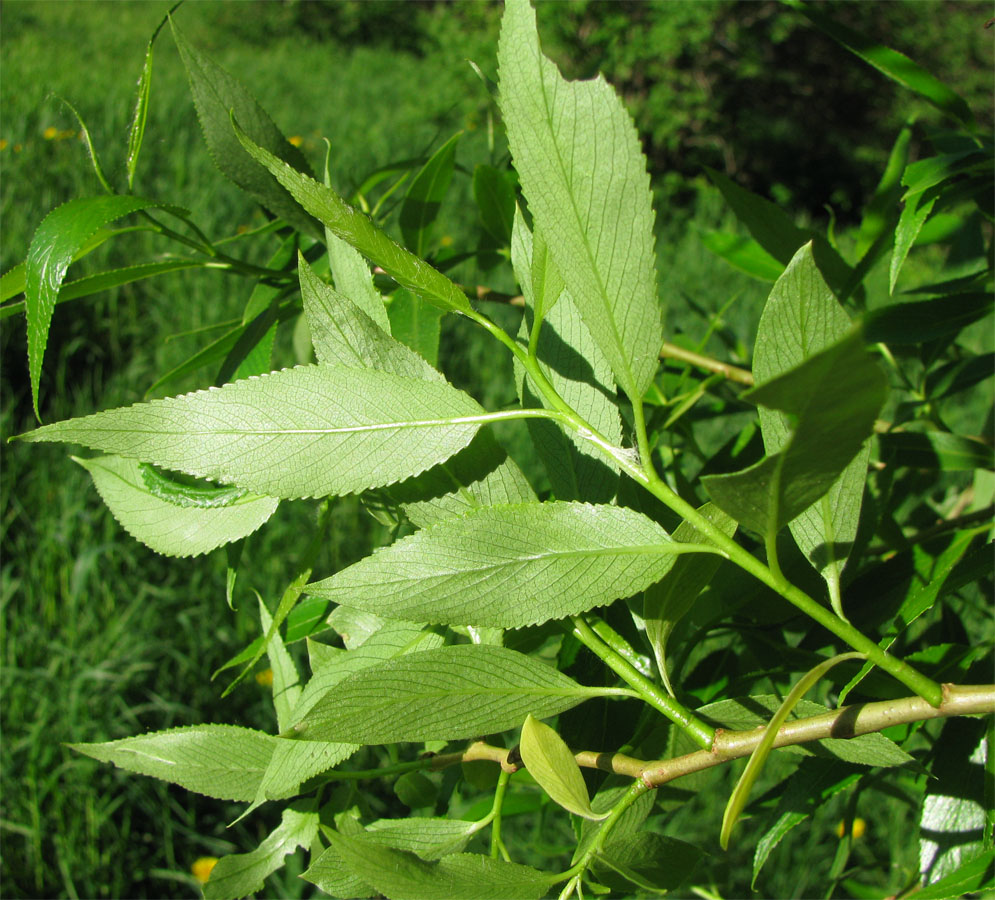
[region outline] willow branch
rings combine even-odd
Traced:
[[[935,708],[918,696],[849,706],[820,715],[793,720],[782,726],[774,743],[774,748],[831,738],[844,739],[879,731],[891,726],[953,716],[995,714],[995,685],[959,685],[943,684],[943,703]],[[645,761],[621,754],[580,751],[574,757],[580,766],[640,779],[649,787],[659,787],[681,777],[749,755],[764,736],[763,727],[746,731],[717,731],[712,750],[698,751],[668,760]],[[441,768],[459,761],[488,760],[500,764],[505,770],[517,767],[513,751],[476,741],[464,753],[435,758],[433,768]]]

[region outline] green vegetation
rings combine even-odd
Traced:
[[[276,718],[264,684],[250,677],[221,699],[237,668],[207,680],[293,604],[306,580],[309,593],[387,615],[382,589],[362,595],[364,579],[382,583],[425,534],[454,554],[470,533],[436,522],[435,503],[389,489],[324,504],[286,499],[238,560],[222,551],[180,562],[162,558],[128,537],[95,497],[90,476],[56,447],[3,447],[3,881],[8,896],[194,896],[193,860],[252,850],[274,831],[315,848],[309,880],[324,887],[393,867],[413,881],[374,885],[389,896],[405,896],[425,873],[407,848],[465,841],[495,885],[539,896],[543,877],[491,864],[505,846],[516,861],[550,873],[567,871],[577,834],[588,849],[596,817],[617,843],[575,873],[624,895],[634,884],[677,884],[676,869],[638,871],[641,859],[693,854],[671,834],[716,854],[686,882],[708,895],[737,896],[749,891],[758,836],[771,859],[756,881],[763,894],[865,896],[908,889],[918,875],[917,828],[946,829],[921,811],[935,789],[914,765],[888,770],[906,751],[946,783],[984,732],[979,719],[899,725],[846,761],[773,754],[755,785],[740,788],[747,816],[724,853],[716,842],[735,767],[712,767],[645,795],[621,761],[618,776],[569,769],[567,746],[666,761],[712,743],[711,723],[745,731],[768,719],[802,673],[856,642],[854,626],[876,641],[907,618],[882,664],[907,687],[872,671],[848,702],[933,694],[934,681],[990,681],[991,353],[991,217],[989,119],[938,137],[929,86],[894,87],[787,6],[708,4],[581,4],[540,6],[539,30],[569,77],[604,70],[635,111],[654,180],[657,282],[666,311],[667,363],[655,372],[635,343],[658,343],[649,319],[630,322],[613,350],[595,296],[576,300],[605,358],[596,364],[613,402],[580,397],[607,437],[644,452],[608,457],[624,469],[610,521],[587,523],[621,544],[650,545],[663,528],[685,543],[710,542],[744,524],[733,553],[767,588],[708,553],[659,559],[641,581],[626,569],[584,582],[585,604],[525,576],[513,598],[474,593],[475,574],[450,587],[450,608],[412,581],[391,601],[442,627],[415,632],[412,660],[350,680],[308,713],[312,739],[370,742],[322,787],[321,838],[308,806],[267,803],[229,829],[245,808],[101,764],[64,746],[90,743],[93,757],[133,765],[102,743],[173,727],[235,723],[273,735],[294,723],[278,688],[291,671],[318,671],[359,623],[343,614],[303,649],[315,600],[300,605],[268,647],[277,679]],[[473,308],[512,336],[523,316],[508,300],[535,271],[538,240],[512,268],[511,228],[480,186],[510,191],[501,123],[467,56],[492,78],[501,7],[379,4],[186,5],[175,19],[189,45],[238,75],[320,176],[329,138],[329,179],[348,200],[368,200],[391,235],[465,285],[490,290]],[[167,28],[158,40],[136,194],[189,209],[189,220],[238,261],[226,270],[185,268],[56,306],[35,391],[24,363],[25,316],[3,314],[3,439],[32,429],[32,394],[46,423],[155,397],[172,396],[259,371],[248,329],[233,350],[159,385],[162,376],[276,294],[275,366],[310,360],[297,277],[319,362],[346,351],[327,334],[324,235],[298,238],[314,280],[248,196],[218,175],[194,115],[186,72]],[[104,170],[120,190],[142,50],[169,5],[17,3],[4,7],[2,272],[22,261],[43,214],[66,200],[102,194],[64,96],[87,125]],[[364,694],[465,670],[464,654],[494,665],[512,694],[559,672],[601,699],[523,706],[459,735],[433,699],[409,732],[364,707]],[[828,5],[824,12],[929,62],[976,108],[991,79],[973,3],[939,19],[932,5]],[[857,446],[878,417],[892,426],[854,466],[851,563],[843,576],[799,520],[775,535],[806,504],[790,473],[832,482],[842,467],[826,453],[825,424],[791,393],[798,382],[831,397]],[[390,326],[486,410],[515,414],[522,375],[470,318],[444,317],[438,347],[410,295],[391,294]],[[603,503],[617,494],[568,443],[516,420],[492,428],[528,480],[521,494]],[[829,282],[804,303],[843,302],[884,353],[893,399],[863,389],[881,370],[845,330],[829,328],[801,355],[773,351],[770,309],[808,297],[790,278]],[[760,420],[791,515],[738,506],[756,484],[730,473],[762,457],[760,434],[737,381],[681,363],[689,351],[752,370],[764,384],[756,399],[797,419],[789,427],[765,409]],[[148,229],[112,238],[70,268],[67,281],[186,250]],[[569,504],[472,517],[479,534],[554,538],[573,513]],[[223,479],[286,498],[386,484],[385,464],[424,468],[396,449],[360,484],[259,481],[247,470]],[[412,811],[451,819],[385,845],[366,838],[355,821],[401,820]],[[456,168],[440,209],[400,205],[453,164],[440,148],[458,130]],[[303,849],[266,880],[266,896],[308,896]],[[545,364],[573,306],[552,295],[534,349]],[[552,175],[516,148],[516,164],[535,220],[556,221],[529,186]],[[832,707],[860,667],[851,660],[824,676],[815,699]],[[435,770],[397,739],[465,755],[464,766]],[[373,237],[367,254],[415,293],[433,294],[418,271],[392,270]],[[493,778],[527,720],[526,770]],[[707,164],[791,208],[791,217],[701,170]],[[577,493],[539,449],[547,443],[589,481]],[[305,207],[365,249],[321,194],[312,208]],[[900,126],[915,113],[921,122],[890,151],[896,174],[874,189]],[[243,895],[260,872],[240,880],[208,882],[209,896]],[[674,613],[674,578],[646,590],[669,569],[698,602]],[[368,329],[392,367],[423,365]],[[161,474],[160,488],[196,508],[204,496]],[[751,709],[698,708],[747,693],[767,697]],[[458,857],[445,856],[430,878],[466,879]],[[813,614],[801,591],[811,593],[834,639],[782,600]],[[366,188],[369,172],[404,159],[417,161]],[[839,230],[804,232],[831,203]],[[802,112],[832,109],[820,142]],[[831,379],[812,376],[811,351],[824,346]],[[793,95],[776,114],[743,96]],[[513,728],[476,751],[457,738]],[[815,45],[812,69],[794,71],[784,61]],[[388,543],[377,572],[348,567]],[[905,188],[927,224],[898,215]],[[536,402],[545,377],[521,350]],[[867,823],[867,836],[835,835],[838,821]],[[538,335],[542,298],[529,291],[529,325]],[[272,285],[254,288],[250,267],[273,267]],[[589,606],[634,592],[635,599],[587,616]],[[226,605],[226,563],[237,567],[232,611]],[[377,366],[367,371],[372,398],[387,394]],[[655,309],[652,276],[628,276],[639,286]],[[719,509],[681,524],[710,496]],[[961,867],[964,891],[987,875]],[[249,149],[261,136],[239,115]],[[857,390],[839,381],[868,367]],[[381,767],[399,778],[357,780]],[[503,454],[478,438],[476,454]],[[533,720],[560,712],[553,730]],[[797,249],[815,234],[814,258]],[[399,175],[398,193],[376,201]],[[220,795],[251,800],[240,786]]]

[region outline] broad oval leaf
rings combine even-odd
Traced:
[[[556,731],[529,714],[522,728],[520,744],[520,753],[527,770],[553,801],[567,810],[586,819],[599,820],[607,818],[610,812],[598,814],[592,810],[585,781],[572,752]]]
[[[845,336],[851,326],[849,318],[824,281],[813,258],[810,244],[806,244],[796,254],[771,291],[759,323],[752,371],[758,384],[762,385],[794,367]],[[805,556],[827,582],[831,603],[837,615],[843,616],[840,591],[841,575],[857,532],[870,449],[866,442],[829,489],[817,502],[790,523],[791,532]],[[766,452],[774,455],[790,441],[791,427],[786,414],[763,407],[758,411]]]
[[[848,336],[744,395],[758,404],[796,416],[797,423],[791,437],[782,449],[745,470],[725,475],[706,476],[702,480],[714,503],[738,521],[768,538],[826,494],[872,434],[874,422],[886,396],[886,380],[874,360],[866,353],[861,332],[852,331]]]
[[[652,207],[649,179],[636,128],[620,99],[601,77],[592,81],[568,82],[541,52],[533,11],[527,0],[511,0],[506,4],[499,45],[500,103],[514,162],[530,209],[572,297],[621,386],[634,401],[640,399],[656,371],[662,340],[661,309],[657,298]]]
[[[159,202],[134,196],[110,195],[71,200],[51,211],[40,224],[33,235],[25,262],[25,308],[27,323],[28,352],[33,408],[38,418],[38,393],[43,359],[53,312],[66,270],[73,259],[102,226],[125,215],[148,208],[175,209]]]
[[[700,848],[683,841],[659,834],[644,832],[608,842],[606,846],[596,854],[592,862],[592,872],[598,880],[621,894],[632,894],[632,884],[649,893],[661,894],[674,889],[686,880],[705,854]]]
[[[170,501],[155,493],[142,476],[142,464],[135,460],[117,456],[104,456],[92,459],[73,458],[89,472],[101,497],[119,523],[137,540],[159,553],[170,556],[198,556],[251,534],[268,520],[280,502],[277,498],[244,493],[225,506],[203,507]]]
[[[662,527],[640,513],[624,507],[561,502],[500,505],[482,508],[406,537],[326,579],[309,585],[306,592],[381,615],[437,624],[479,625],[514,628],[572,615],[635,593],[663,577],[674,563],[675,555],[694,546],[675,542]]]
[[[340,682],[313,705],[298,725],[303,739],[345,741],[369,745],[405,741],[453,740],[500,732],[516,727],[529,713],[543,717],[553,715],[596,696],[614,695],[614,689],[581,686],[553,667],[506,648],[474,644],[449,646],[408,654],[358,672]]]
[[[253,801],[275,748],[282,740],[252,729],[225,725],[201,725],[173,729],[102,743],[80,743],[68,745],[73,749],[102,762],[110,762],[124,769],[177,784],[189,790],[219,799],[243,801]]]
[[[190,474],[240,486],[264,495],[288,498],[346,494],[399,481],[444,460],[469,443],[486,414],[474,400],[446,383],[397,376],[381,371],[326,365],[298,367],[178,397],[125,407],[46,426],[21,436],[24,440],[73,442]]]

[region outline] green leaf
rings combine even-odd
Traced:
[[[781,207],[762,197],[744,189],[723,174],[706,167],[707,176],[719,189],[739,220],[745,225],[763,251],[783,266],[787,266],[799,248],[811,239],[811,235],[794,224]]]
[[[139,459],[189,474],[235,484],[264,495],[288,498],[349,493],[398,481],[444,460],[470,442],[485,414],[470,397],[445,384],[338,366],[325,365],[300,367],[174,398],[157,400],[46,426],[21,436],[23,440],[72,442]]]
[[[403,804],[411,809],[417,809],[436,805],[439,795],[438,786],[422,772],[416,771],[406,773],[396,780],[393,786],[394,792],[397,797]]]
[[[926,887],[916,891],[915,896],[918,900],[955,900],[969,895],[980,894],[995,888],[995,879],[993,879],[993,863],[995,863],[995,850],[988,849],[953,868],[943,877]]]
[[[528,714],[522,729],[520,743],[520,753],[527,770],[553,801],[570,812],[587,819],[600,820],[607,818],[610,812],[598,814],[591,809],[589,794],[582,774],[572,752],[555,730]]]
[[[992,752],[986,736],[986,722],[967,719],[950,719],[944,723],[941,738],[936,742],[935,756],[923,803],[920,821],[919,846],[920,868],[924,885],[930,885],[952,874],[965,863],[989,848],[984,846],[983,837],[989,804],[986,800],[985,787],[986,774],[985,765],[986,755]]]
[[[699,549],[693,545],[676,543],[659,525],[641,514],[623,507],[561,502],[544,502],[484,507],[402,539],[330,577],[307,586],[308,593],[382,615],[441,624],[483,625],[505,628],[520,627],[579,613],[640,591],[668,573],[677,553]]]
[[[149,40],[141,74],[138,81],[135,105],[128,137],[126,163],[128,190],[132,190],[146,125],[151,85],[154,41],[165,20],[164,20]]]
[[[894,558],[893,563],[900,571],[899,588],[901,592],[897,601],[898,611],[891,615],[878,646],[886,651],[908,627],[932,607],[950,588],[947,582],[974,542],[987,529],[984,525],[981,529],[959,531],[949,538],[941,537],[942,550],[934,551],[932,542],[914,545],[911,550]],[[875,585],[875,596],[881,603],[891,600],[887,591],[889,571],[879,568]],[[842,704],[849,694],[873,668],[868,664],[841,690],[838,703]]]
[[[326,771],[346,759],[359,749],[357,745],[338,742],[306,741],[280,739],[276,745],[258,787],[253,803],[243,814],[243,817],[266,801],[284,799],[300,793],[300,786],[309,779]]]
[[[473,172],[473,192],[483,226],[501,246],[507,246],[511,243],[512,227],[516,211],[515,191],[508,176],[502,171],[490,165],[478,164]]]
[[[301,209],[271,175],[260,169],[249,157],[231,130],[231,115],[238,120],[245,133],[254,143],[297,170],[308,171],[307,162],[298,149],[289,143],[268,115],[240,82],[189,43],[170,17],[172,33],[188,76],[190,87],[205,140],[215,165],[226,177],[268,209],[297,229],[318,237],[321,233],[314,220]]]
[[[561,398],[598,432],[617,446],[622,440],[621,420],[614,399],[616,389],[611,370],[574,304],[568,301],[554,305],[557,297],[565,295],[562,282],[541,240],[535,242],[520,217],[516,222],[512,250],[512,261],[526,300],[526,315],[521,326],[520,341],[529,342],[543,372]],[[591,502],[609,502],[615,495],[618,483],[618,469],[588,442],[548,421],[530,420],[528,424],[530,435],[549,476],[554,496],[562,500],[587,500]],[[524,407],[550,406],[549,402],[537,396],[522,366],[516,361],[515,369],[518,391]]]
[[[885,398],[886,384],[883,374],[865,350],[861,333],[854,330],[849,336],[808,358],[803,363],[743,395],[758,404],[798,417],[794,433],[784,448],[751,467],[736,473],[703,477],[702,481],[715,504],[744,525],[767,537],[775,533],[824,496],[873,432],[874,423]]]
[[[537,498],[517,464],[507,456],[490,430],[480,430],[468,446],[445,462],[415,477],[386,488],[385,492],[392,501],[401,505],[411,522],[421,529],[484,507],[502,504],[536,502]]]
[[[818,810],[833,796],[850,786],[860,778],[861,772],[837,760],[815,758],[803,760],[788,780],[786,789],[781,796],[773,815],[773,823],[758,841],[754,855],[751,889],[755,889],[756,881],[770,854],[788,832]]]
[[[235,123],[235,133],[242,145],[255,160],[270,171],[308,213],[315,216],[326,228],[370,259],[401,285],[444,311],[472,312],[468,299],[458,286],[440,272],[406,250],[390,238],[364,214],[350,206],[330,188],[320,184],[258,145]]]
[[[266,644],[266,650],[273,675],[272,691],[279,732],[284,731],[292,725],[291,715],[301,695],[300,677],[295,664],[287,651],[278,629],[276,629]],[[259,596],[259,611],[263,635],[268,634],[272,623],[272,616]]]
[[[310,810],[298,811],[291,808],[283,811],[280,825],[254,850],[248,853],[231,855],[221,858],[215,866],[203,889],[205,900],[226,900],[244,897],[249,894],[262,890],[265,878],[283,866],[285,857],[299,847],[308,848],[318,835],[319,813]]]
[[[159,553],[170,556],[197,556],[244,537],[257,529],[271,517],[279,502],[276,498],[244,493],[225,506],[207,507],[192,505],[179,496],[167,499],[153,491],[143,477],[142,464],[134,460],[116,456],[104,456],[91,459],[72,458],[89,472],[101,497],[119,523],[137,540]]]
[[[621,893],[630,894],[634,885],[646,892],[661,894],[673,890],[686,880],[705,854],[700,848],[680,840],[653,833],[643,833],[616,840],[610,840],[604,848],[596,854],[592,862],[592,874],[603,884]]]
[[[901,431],[887,433],[879,436],[882,457],[895,465],[926,470],[955,471],[970,471],[980,469],[995,469],[992,446],[977,439],[934,430],[917,432]]]
[[[857,658],[866,659],[863,653],[850,652],[835,656],[820,663],[802,676],[781,703],[765,728],[761,739],[752,752],[728,801],[723,818],[720,837],[720,844],[723,850],[727,850],[732,830],[744,808],[753,785],[759,776],[773,747],[779,731],[804,694],[833,667],[842,662]]]
[[[906,56],[836,22],[824,14],[813,4],[795,1],[791,5],[799,10],[822,31],[832,37],[847,49],[894,81],[918,94],[942,112],[969,129],[973,129],[974,117],[965,101],[953,91]]]
[[[298,722],[313,708],[316,703],[331,692],[338,684],[361,670],[379,665],[388,660],[409,653],[436,649],[442,645],[442,638],[438,635],[424,630],[422,625],[408,622],[389,621],[371,635],[359,646],[339,655],[316,671],[305,687],[294,713],[293,720]]]
[[[363,670],[338,683],[333,691],[327,692],[302,719],[302,738],[347,740],[368,745],[408,741],[456,740],[513,729],[530,713],[542,717],[554,715],[593,697],[614,694],[612,689],[581,686],[552,667],[515,651],[493,646],[472,644],[450,646],[408,654]]]
[[[388,372],[399,376],[443,382],[445,378],[421,356],[386,332],[356,304],[320,280],[303,257],[299,255],[298,266],[303,304],[317,358],[321,363],[336,363],[357,368],[370,368]]]
[[[872,310],[864,318],[864,332],[867,340],[892,344],[915,344],[953,335],[969,325],[991,314],[995,298],[991,293],[974,292],[950,294],[930,300],[892,304]]]
[[[893,227],[896,214],[895,210],[901,193],[901,179],[907,165],[914,121],[910,119],[903,125],[890,152],[886,167],[870,201],[865,205],[854,251],[855,256],[863,261],[875,244],[886,239],[888,229]],[[886,248],[881,246],[881,253]]]
[[[520,210],[516,207],[513,223],[511,243],[511,256],[514,270],[522,289],[527,305],[533,311],[533,324],[529,327],[536,327],[535,322],[542,323],[564,292],[564,283],[540,230],[531,233]]]
[[[391,328],[384,302],[374,283],[372,273],[367,262],[359,252],[332,232],[326,226],[325,235],[329,264],[336,291],[350,300],[385,332],[390,333]],[[332,187],[328,167],[328,154],[326,154],[324,177],[324,185]]]
[[[443,314],[438,308],[424,301],[417,296],[402,288],[395,292],[391,301],[388,312],[392,333],[395,339],[413,349],[433,366],[438,366],[440,331],[440,321]]]
[[[454,854],[433,862],[422,860],[413,854],[380,845],[366,835],[350,837],[334,832],[328,832],[331,844],[351,871],[390,900],[539,900],[550,887],[550,878],[537,870],[521,865],[474,854]]]
[[[784,271],[784,264],[775,258],[756,240],[740,235],[712,230],[701,234],[701,242],[708,250],[734,267],[757,279],[772,282],[777,280]]]
[[[602,79],[568,83],[540,50],[534,12],[526,0],[514,0],[506,4],[499,45],[500,103],[514,162],[529,208],[572,297],[614,373],[619,386],[634,400],[641,398],[656,372],[662,339],[661,311],[657,296],[651,192],[645,161],[633,122],[613,89]]]
[[[675,626],[691,608],[700,593],[710,582],[721,561],[718,555],[701,553],[679,557],[672,568],[661,580],[647,588],[644,593],[641,615],[662,679],[672,694],[666,662],[666,644]],[[698,512],[730,538],[737,529],[736,522],[710,502],[699,508]],[[708,543],[707,538],[686,521],[681,523],[672,535],[674,540],[685,543]]]
[[[416,256],[424,257],[429,249],[430,228],[438,216],[442,201],[450,186],[455,164],[455,153],[462,131],[454,135],[434,153],[417,174],[411,183],[400,211],[399,223],[405,243]]]
[[[909,195],[905,198],[903,207],[895,233],[895,238],[889,273],[889,290],[893,293],[902,267],[915,240],[932,210],[938,196],[937,189],[932,189],[927,197],[922,194]]]
[[[393,848],[410,852],[425,860],[432,860],[461,851],[475,832],[480,830],[481,824],[477,822],[446,818],[409,817],[405,819],[378,819],[366,826],[366,834],[370,840]]]
[[[170,272],[193,268],[204,268],[204,262],[190,259],[174,259],[160,262],[146,263],[101,272],[63,283],[59,289],[55,303],[56,305],[95,294],[116,287]],[[0,307],[0,320],[24,311],[26,307],[26,301],[21,301]]]
[[[753,370],[757,383],[762,385],[785,373],[845,337],[851,326],[850,320],[823,279],[812,256],[810,243],[798,251],[771,291],[760,319],[755,347]],[[857,532],[870,452],[870,446],[865,444],[820,499],[791,522],[791,533],[808,560],[827,582],[831,602],[836,615],[843,616],[840,588],[841,575]],[[784,449],[791,439],[791,426],[787,416],[761,407],[759,415],[766,452],[772,455]]]
[[[852,277],[853,271],[825,239],[798,228],[779,206],[764,198],[742,188],[728,177],[705,167],[710,179],[719,189],[739,220],[745,225],[762,250],[784,266],[789,265],[799,248],[809,241],[813,242],[813,253],[820,271],[836,293],[842,294]]]
[[[255,796],[265,770],[280,739],[251,729],[225,725],[200,725],[173,729],[102,743],[78,743],[69,745],[72,749],[103,762],[110,762],[123,769],[177,784],[192,791],[223,800],[251,801]]]
[[[132,196],[111,195],[74,199],[52,210],[39,225],[33,236],[25,262],[25,308],[27,321],[28,353],[33,407],[36,417],[40,418],[38,410],[38,393],[43,360],[52,316],[65,273],[71,261],[104,225],[127,214],[150,208],[176,209],[151,200]]]

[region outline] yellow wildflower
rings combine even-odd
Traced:
[[[440,243],[442,247],[448,247],[452,246],[454,242],[452,237],[449,235],[444,235],[441,239]]]
[[[8,141],[5,139],[0,139],[0,150],[2,150],[6,149],[8,145]]]
[[[274,678],[273,672],[271,668],[268,668],[257,673],[256,672],[255,679],[260,686],[267,687],[272,686]]]
[[[44,130],[43,135],[44,140],[52,140],[56,139],[59,135],[58,129],[53,126],[49,126]]]
[[[854,819],[852,824],[851,833],[853,839],[858,839],[864,835],[866,831],[866,823],[864,819],[858,817]],[[844,820],[840,820],[835,829],[837,836],[841,839],[846,833],[846,824]]]
[[[191,866],[191,871],[196,880],[202,884],[207,882],[213,869],[219,860],[214,857],[199,857]]]
[[[303,139],[300,135],[295,135],[288,138],[289,143],[296,147],[300,147],[303,143]]]

